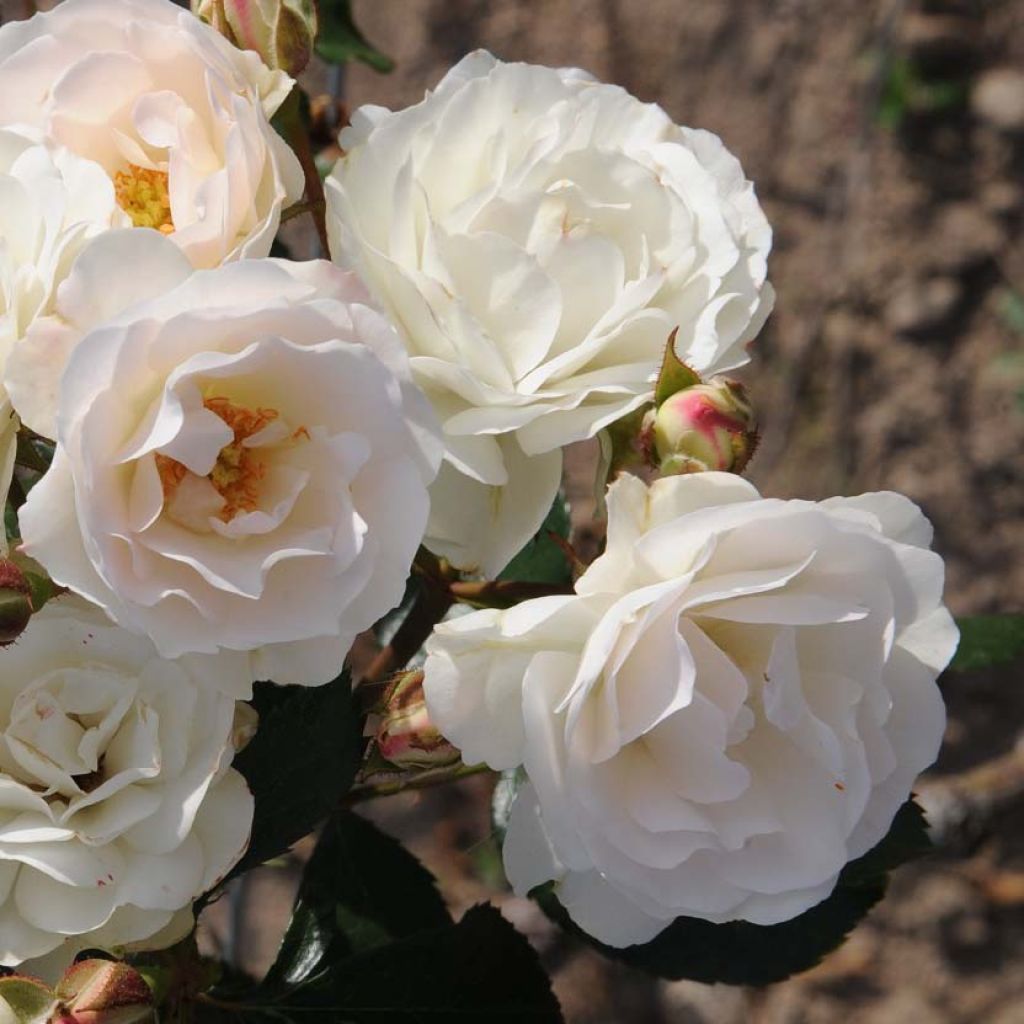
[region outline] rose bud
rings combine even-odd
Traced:
[[[656,411],[648,415],[648,428],[653,434],[653,454],[662,474],[667,475],[715,470],[740,473],[754,453],[758,437],[755,416],[743,385],[723,377],[715,377],[705,383],[684,389],[668,397]]]
[[[423,670],[416,670],[400,675],[386,693],[380,722],[376,734],[376,742],[379,752],[384,759],[399,767],[437,767],[451,764],[458,760],[460,754],[439,732],[429,718],[423,693]]]
[[[192,10],[195,15],[209,24],[239,48],[255,51],[269,67],[294,75],[303,70],[310,60],[318,28],[317,10],[314,0],[192,0]]]
[[[32,599],[30,583],[19,566],[9,559],[4,558],[0,560],[0,646],[12,643],[19,637],[27,626],[34,609]]]
[[[78,962],[65,973],[56,990],[63,1014],[55,1019],[63,1024],[134,1024],[140,1022],[155,1020],[152,992],[141,975],[125,963],[95,959]]]

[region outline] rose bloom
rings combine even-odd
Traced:
[[[123,626],[150,635],[163,657],[225,649],[253,651],[253,677],[300,684],[325,683],[336,675],[355,636],[398,603],[429,512],[428,489],[442,454],[429,405],[408,376],[406,355],[391,326],[365,303],[365,290],[353,277],[322,261],[245,260],[210,271],[192,272],[172,243],[149,231],[105,234],[82,254],[60,294],[64,319],[85,334],[74,348],[60,383],[54,461],[19,513],[24,547],[60,583],[96,602]],[[54,394],[40,360],[37,395]],[[51,324],[59,342],[72,329]],[[131,304],[131,294],[152,295],[159,297]]]
[[[268,122],[294,84],[286,74],[266,68],[255,54],[235,49],[214,30],[168,0],[68,0],[51,11],[0,28],[0,125],[27,125],[49,143],[58,144],[98,164],[112,183],[119,203],[134,224],[167,232],[197,267],[213,267],[227,260],[268,254],[279,224],[281,209],[302,197],[303,177],[296,159]]]
[[[0,380],[4,377],[17,345],[37,318],[52,312],[57,289],[86,241],[109,229],[131,224],[127,216],[116,203],[113,184],[100,167],[61,149],[51,151],[24,134],[0,128]],[[17,423],[6,388],[0,385],[0,492],[6,495],[14,463]]]
[[[138,943],[145,947],[169,945],[192,928],[192,901],[219,881],[245,851],[252,824],[253,800],[242,777],[232,769],[235,702],[217,687],[247,673],[247,659],[240,655],[163,660],[148,640],[112,625],[99,610],[76,597],[62,597],[39,611],[17,643],[0,650],[0,965],[12,966],[52,952],[66,967],[80,949]]]
[[[495,575],[538,529],[558,490],[564,445],[589,437],[650,398],[668,337],[678,327],[677,355],[704,375],[746,363],[746,347],[767,316],[773,297],[765,276],[771,231],[739,164],[715,135],[676,126],[658,106],[642,103],[617,86],[600,84],[581,71],[502,63],[483,51],[462,60],[421,103],[396,113],[374,106],[359,109],[339,140],[346,151],[327,182],[332,258],[358,271],[396,324],[411,354],[413,371],[442,419],[448,453],[434,490],[428,545],[457,564]]]
[[[576,583],[576,595],[528,601],[508,611],[479,611],[438,627],[428,644],[425,691],[431,718],[470,763],[484,761],[498,770],[524,766],[528,778],[515,797],[503,851],[507,875],[520,895],[549,880],[574,921],[596,938],[616,948],[649,940],[678,916],[769,925],[792,918],[829,896],[844,865],[882,840],[918,773],[935,759],[944,729],[944,707],[934,680],[956,649],[957,629],[942,603],[943,563],[928,547],[932,529],[915,504],[892,492],[810,502],[762,499],[750,484],[730,474],[703,473],[659,480],[649,489],[634,477],[622,477],[608,492],[608,549]]]

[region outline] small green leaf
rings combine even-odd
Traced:
[[[41,981],[27,976],[14,975],[0,978],[0,1022],[12,1024],[46,1024],[56,1003],[55,993]]]
[[[900,808],[886,837],[874,849],[845,867],[831,896],[794,919],[768,927],[740,921],[718,925],[692,918],[679,917],[651,942],[619,949],[604,946],[577,928],[548,886],[534,894],[549,916],[607,956],[661,977],[712,983],[767,985],[812,967],[838,946],[885,893],[888,871],[930,850],[923,812],[911,799]]]
[[[349,957],[318,977],[315,983],[298,990],[280,1009],[297,1020],[304,1019],[299,1008],[318,1007],[326,1019],[351,1021],[357,1024],[386,1021],[390,1024],[423,1024],[427,1022],[531,1022],[556,1024],[562,1020],[558,1004],[534,949],[495,908],[484,905],[471,908],[458,923],[418,932],[393,943]]]
[[[572,569],[566,551],[551,537],[552,533],[566,540],[569,536],[571,528],[568,505],[561,493],[556,498],[539,531],[513,559],[498,577],[499,580],[559,584],[572,582]]]
[[[255,798],[255,817],[249,849],[229,878],[281,854],[328,816],[352,783],[361,751],[360,725],[351,690],[350,678],[347,670],[331,683],[320,687],[278,686],[272,683],[256,683],[253,703],[261,718],[254,740],[237,756],[234,766],[244,775]]]
[[[960,640],[958,648],[949,668],[956,671],[968,671],[1008,663],[1024,655],[1024,615],[992,615],[961,618],[956,621],[960,631]]]
[[[431,875],[397,841],[379,831],[371,822],[351,812],[340,812],[327,822],[304,872],[291,919],[277,957],[263,984],[267,991],[285,992],[305,982],[327,963],[332,963],[352,953],[370,950],[421,930],[450,925],[450,919]]]
[[[392,71],[395,63],[370,43],[355,24],[352,13],[350,0],[319,0],[319,33],[316,44],[316,52],[330,63],[339,64],[354,60],[361,61],[379,72],[386,73]]]
[[[675,349],[675,343],[678,327],[671,332],[666,344],[662,364],[655,387],[655,405],[659,406],[672,395],[684,389],[702,383],[699,375],[678,358]]]

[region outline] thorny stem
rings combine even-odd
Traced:
[[[406,774],[393,778],[376,782],[368,782],[354,786],[346,794],[343,800],[344,806],[350,806],[374,798],[396,794],[400,792],[419,790],[441,785],[491,770],[486,764],[466,765],[460,763],[453,766],[427,770],[414,774]]]
[[[447,563],[421,548],[413,565],[413,572],[421,579],[421,590],[410,611],[391,640],[372,661],[360,680],[360,686],[378,683],[404,667],[426,641],[434,627],[454,603],[461,602],[480,608],[510,608],[521,601],[537,597],[573,594],[572,586],[519,581],[460,581],[457,572]]]
[[[312,150],[309,135],[303,120],[301,109],[302,95],[300,88],[295,85],[278,112],[279,123],[286,140],[293,150],[301,165],[305,180],[305,197],[304,204],[313,216],[323,256],[327,257],[329,250],[325,217],[326,201],[322,183]]]
[[[516,581],[483,581],[481,582],[454,582],[449,585],[448,591],[458,601],[479,607],[500,608],[509,608],[522,601],[545,596],[569,595],[575,592],[570,584],[552,584]]]
[[[312,215],[318,226],[325,213],[325,200],[304,200],[294,204],[282,212],[281,219],[281,225],[307,213]]]
[[[412,608],[389,643],[379,652],[362,676],[360,685],[377,682],[389,676],[406,665],[428,638],[435,624],[439,622],[454,602],[455,598],[448,589],[437,586],[433,581],[425,580],[424,585]]]

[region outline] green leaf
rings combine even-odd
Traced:
[[[470,909],[458,924],[422,931],[385,946],[354,955],[319,977],[316,983],[298,990],[287,1004],[278,1004],[282,1011],[296,1020],[307,1019],[301,1009],[316,1008],[331,1020],[362,1022],[417,1022],[533,1022],[561,1022],[559,1006],[533,947],[493,907],[482,905]]]
[[[0,978],[0,1021],[16,1024],[46,1024],[56,1003],[55,993],[41,981],[30,977],[14,975]]]
[[[350,0],[319,0],[319,33],[316,44],[316,52],[330,63],[340,64],[357,59],[384,74],[393,70],[394,62],[370,43],[354,23]]]
[[[949,668],[956,671],[969,671],[1011,662],[1024,654],[1024,615],[994,615],[961,618],[956,621],[961,634],[958,648]]]
[[[244,775],[255,797],[255,817],[249,850],[228,877],[232,877],[287,851],[294,842],[306,835],[331,812],[352,783],[361,753],[360,723],[347,670],[331,683],[320,687],[279,686],[263,682],[255,684],[253,704],[261,718],[254,740],[235,758],[234,766]]]
[[[884,895],[889,870],[930,850],[923,812],[911,799],[900,808],[886,837],[877,846],[844,869],[832,894],[823,902],[791,920],[770,927],[741,922],[715,924],[692,918],[679,917],[651,942],[616,950],[592,939],[574,925],[548,886],[534,895],[548,914],[570,931],[611,958],[664,978],[693,980],[706,983],[767,985],[812,967],[839,946],[853,928]]]
[[[678,358],[675,349],[675,344],[678,328],[672,331],[667,341],[659,374],[655,387],[655,405],[659,406],[669,397],[681,390],[701,383],[700,376]]]
[[[572,568],[566,553],[560,545],[552,538],[551,533],[567,540],[571,529],[568,505],[561,493],[556,498],[538,532],[512,560],[497,579],[504,580],[558,584],[570,583],[572,579]]]
[[[450,919],[430,873],[397,842],[360,816],[348,811],[336,814],[327,822],[304,872],[291,919],[275,961],[265,979],[264,989],[283,993],[303,983],[328,962],[335,962],[349,954],[371,950],[421,930],[450,925]]]

